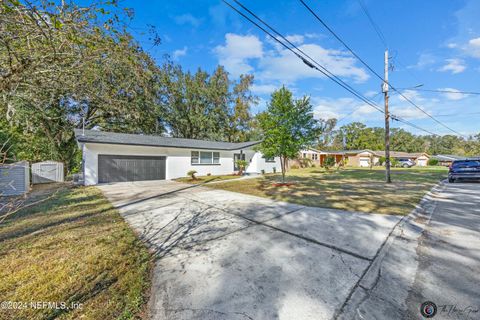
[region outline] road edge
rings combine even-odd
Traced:
[[[392,229],[378,250],[372,261],[362,274],[360,278],[343,304],[333,317],[333,319],[363,319],[363,317],[358,311],[360,305],[366,301],[377,285],[382,275],[382,265],[393,243],[401,237],[401,240],[415,243],[414,247],[417,247],[416,241],[421,235],[430,221],[433,213],[437,205],[436,199],[438,193],[444,189],[446,185],[446,180],[442,180],[430,189],[410,213],[399,220]],[[415,264],[413,272],[409,272],[413,284],[414,277],[418,264],[415,258]],[[405,302],[409,292],[402,301],[397,301],[397,303],[402,305],[406,313]]]

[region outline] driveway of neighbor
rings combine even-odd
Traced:
[[[394,226],[401,218],[397,216],[358,213],[329,209],[307,207],[226,191],[168,181],[150,181],[148,182],[122,183],[99,186],[112,203],[118,208],[127,221],[149,245],[157,258],[154,272],[150,305],[151,317],[157,319],[329,319],[335,316],[357,286],[360,278],[364,274]]]

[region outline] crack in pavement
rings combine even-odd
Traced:
[[[433,187],[422,199],[413,211],[408,215],[404,216],[394,225],[384,241],[379,248],[367,267],[363,272],[361,276],[348,295],[341,307],[337,310],[332,318],[333,320],[337,320],[344,312],[347,305],[358,288],[365,290],[367,295],[362,301],[362,303],[370,296],[371,292],[376,286],[381,278],[381,273],[376,279],[372,288],[368,289],[361,285],[361,283],[365,277],[372,268],[383,249],[385,248],[388,241],[393,238],[394,232],[398,230],[400,234],[395,235],[395,238],[404,236],[404,223],[409,219],[417,219],[420,217],[424,218],[427,216],[427,225],[430,221],[431,217],[431,213],[436,206],[437,193],[444,187],[443,182],[441,182]],[[358,313],[358,304],[355,309]],[[381,270],[381,259],[379,269]]]
[[[272,229],[289,235],[295,237],[299,238],[308,242],[314,243],[318,245],[323,246],[342,253],[347,254],[356,258],[368,261],[372,261],[372,258],[365,257],[354,252],[326,243],[307,237],[267,224],[266,222],[270,221],[274,219],[280,218],[285,215],[293,213],[300,210],[304,209],[305,207],[298,208],[294,210],[285,213],[276,217],[263,221],[259,221],[246,217],[243,215],[230,212],[226,210],[204,202],[199,200],[183,197],[186,199],[206,205],[212,208],[220,210],[228,214],[236,216],[258,225],[261,225]]]

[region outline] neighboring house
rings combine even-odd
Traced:
[[[392,151],[390,152],[390,156],[391,158],[402,159],[409,159],[415,161],[416,165],[419,166],[426,166],[428,165],[428,161],[430,158],[429,154],[423,153],[412,153],[402,152]],[[373,151],[374,155],[377,157],[384,157],[385,155],[385,151]]]
[[[297,159],[289,159],[289,166],[294,165],[303,166],[302,159],[308,159],[309,164],[319,166],[323,166],[324,161],[328,157],[334,157],[335,161],[335,165],[339,165],[343,163],[345,156],[343,153],[334,152],[326,151],[322,151],[311,148],[306,148],[308,149],[301,150]]]
[[[380,158],[385,156],[385,151],[374,151],[367,149],[361,150],[350,150],[328,151],[324,151],[314,150],[318,155],[320,165],[322,165],[328,155],[335,158],[335,165],[342,165],[356,167],[369,167],[372,165],[378,165],[380,161]],[[391,158],[402,159],[411,159],[419,166],[427,166],[430,156],[425,153],[411,153],[391,151],[390,156]],[[314,149],[308,149],[310,150],[300,152],[300,155],[307,158],[313,155],[308,151]]]
[[[269,172],[280,169],[280,158],[266,159],[258,152],[253,149],[260,141],[237,143],[221,142],[145,135],[116,133],[91,130],[75,130],[76,139],[82,150],[83,162],[83,180],[85,185],[114,182],[172,179],[186,176],[188,171],[195,170],[199,176],[210,174],[215,175],[230,174],[238,170],[236,166],[236,160],[242,159],[248,162],[246,173],[251,174],[261,173],[262,171]]]
[[[458,160],[466,159],[466,157],[465,156],[449,155],[444,155],[438,154],[440,155],[436,155],[432,156],[432,159],[435,159],[439,161],[438,165],[439,164],[441,166],[449,166],[451,165],[453,161]]]
[[[289,165],[290,166],[295,165],[301,167],[305,166],[306,165],[311,165],[320,166],[321,164],[320,159],[322,152],[318,150],[312,148],[308,148],[300,151],[297,159],[289,159],[288,163]],[[307,162],[305,162],[305,159],[307,159]]]

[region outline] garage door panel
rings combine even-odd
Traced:
[[[98,157],[99,183],[136,181],[153,180],[161,180],[165,179],[166,165],[166,157],[162,156],[136,156],[114,155],[99,155]]]

